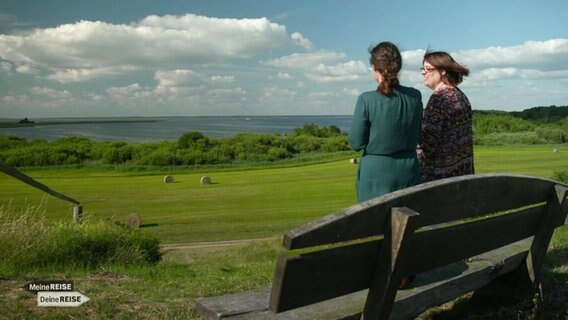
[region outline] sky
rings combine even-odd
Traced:
[[[351,115],[358,95],[377,88],[370,68],[368,49],[382,41],[394,42],[403,54],[403,67],[398,77],[402,84],[420,89],[425,106],[432,91],[424,86],[420,69],[425,50],[445,51],[472,71],[460,86],[468,97],[474,110],[518,111],[537,106],[568,105],[568,1],[562,0],[460,0],[407,0],[393,1],[371,0],[90,0],[0,0],[0,118],[120,117],[126,116],[307,115]]]

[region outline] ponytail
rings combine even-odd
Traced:
[[[398,73],[400,71],[402,63],[402,57],[397,47],[393,44],[389,42],[381,42],[376,46],[369,50],[370,55],[370,62],[374,70],[379,72],[384,79],[379,84],[377,91],[386,96],[390,95],[395,87],[399,86]]]

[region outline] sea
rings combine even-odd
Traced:
[[[127,117],[105,118],[59,118],[29,119],[34,121],[34,125],[22,127],[0,127],[0,136],[11,135],[29,140],[40,139],[51,141],[66,137],[83,137],[97,141],[151,142],[155,141],[176,140],[185,133],[191,131],[197,131],[208,137],[228,137],[247,132],[286,135],[292,133],[295,128],[301,128],[306,124],[315,124],[321,127],[336,126],[343,132],[347,133],[350,127],[352,116],[341,115],[333,116],[210,116],[188,117]],[[0,119],[0,125],[4,123],[17,123],[20,119]]]

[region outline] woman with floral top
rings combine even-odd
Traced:
[[[422,182],[426,182],[451,177],[470,174],[474,174],[472,111],[470,103],[466,95],[457,87],[462,81],[464,76],[469,75],[469,69],[456,62],[447,52],[427,52],[423,59],[422,75],[424,76],[424,84],[434,91],[424,111],[421,136],[419,140],[418,155],[421,164]]]

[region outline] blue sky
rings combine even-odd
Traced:
[[[474,109],[521,110],[535,106],[568,105],[568,4],[565,0],[519,1],[448,1],[306,0],[288,1],[266,0],[112,0],[0,0],[0,118],[233,115],[322,115],[351,114],[358,94],[376,87],[368,65],[368,47],[382,41],[393,41],[403,53],[404,68],[399,75],[402,84],[421,89],[425,104],[431,93],[423,84],[419,70],[425,49],[449,51],[457,61],[471,68],[471,74],[460,86],[470,99]]]

